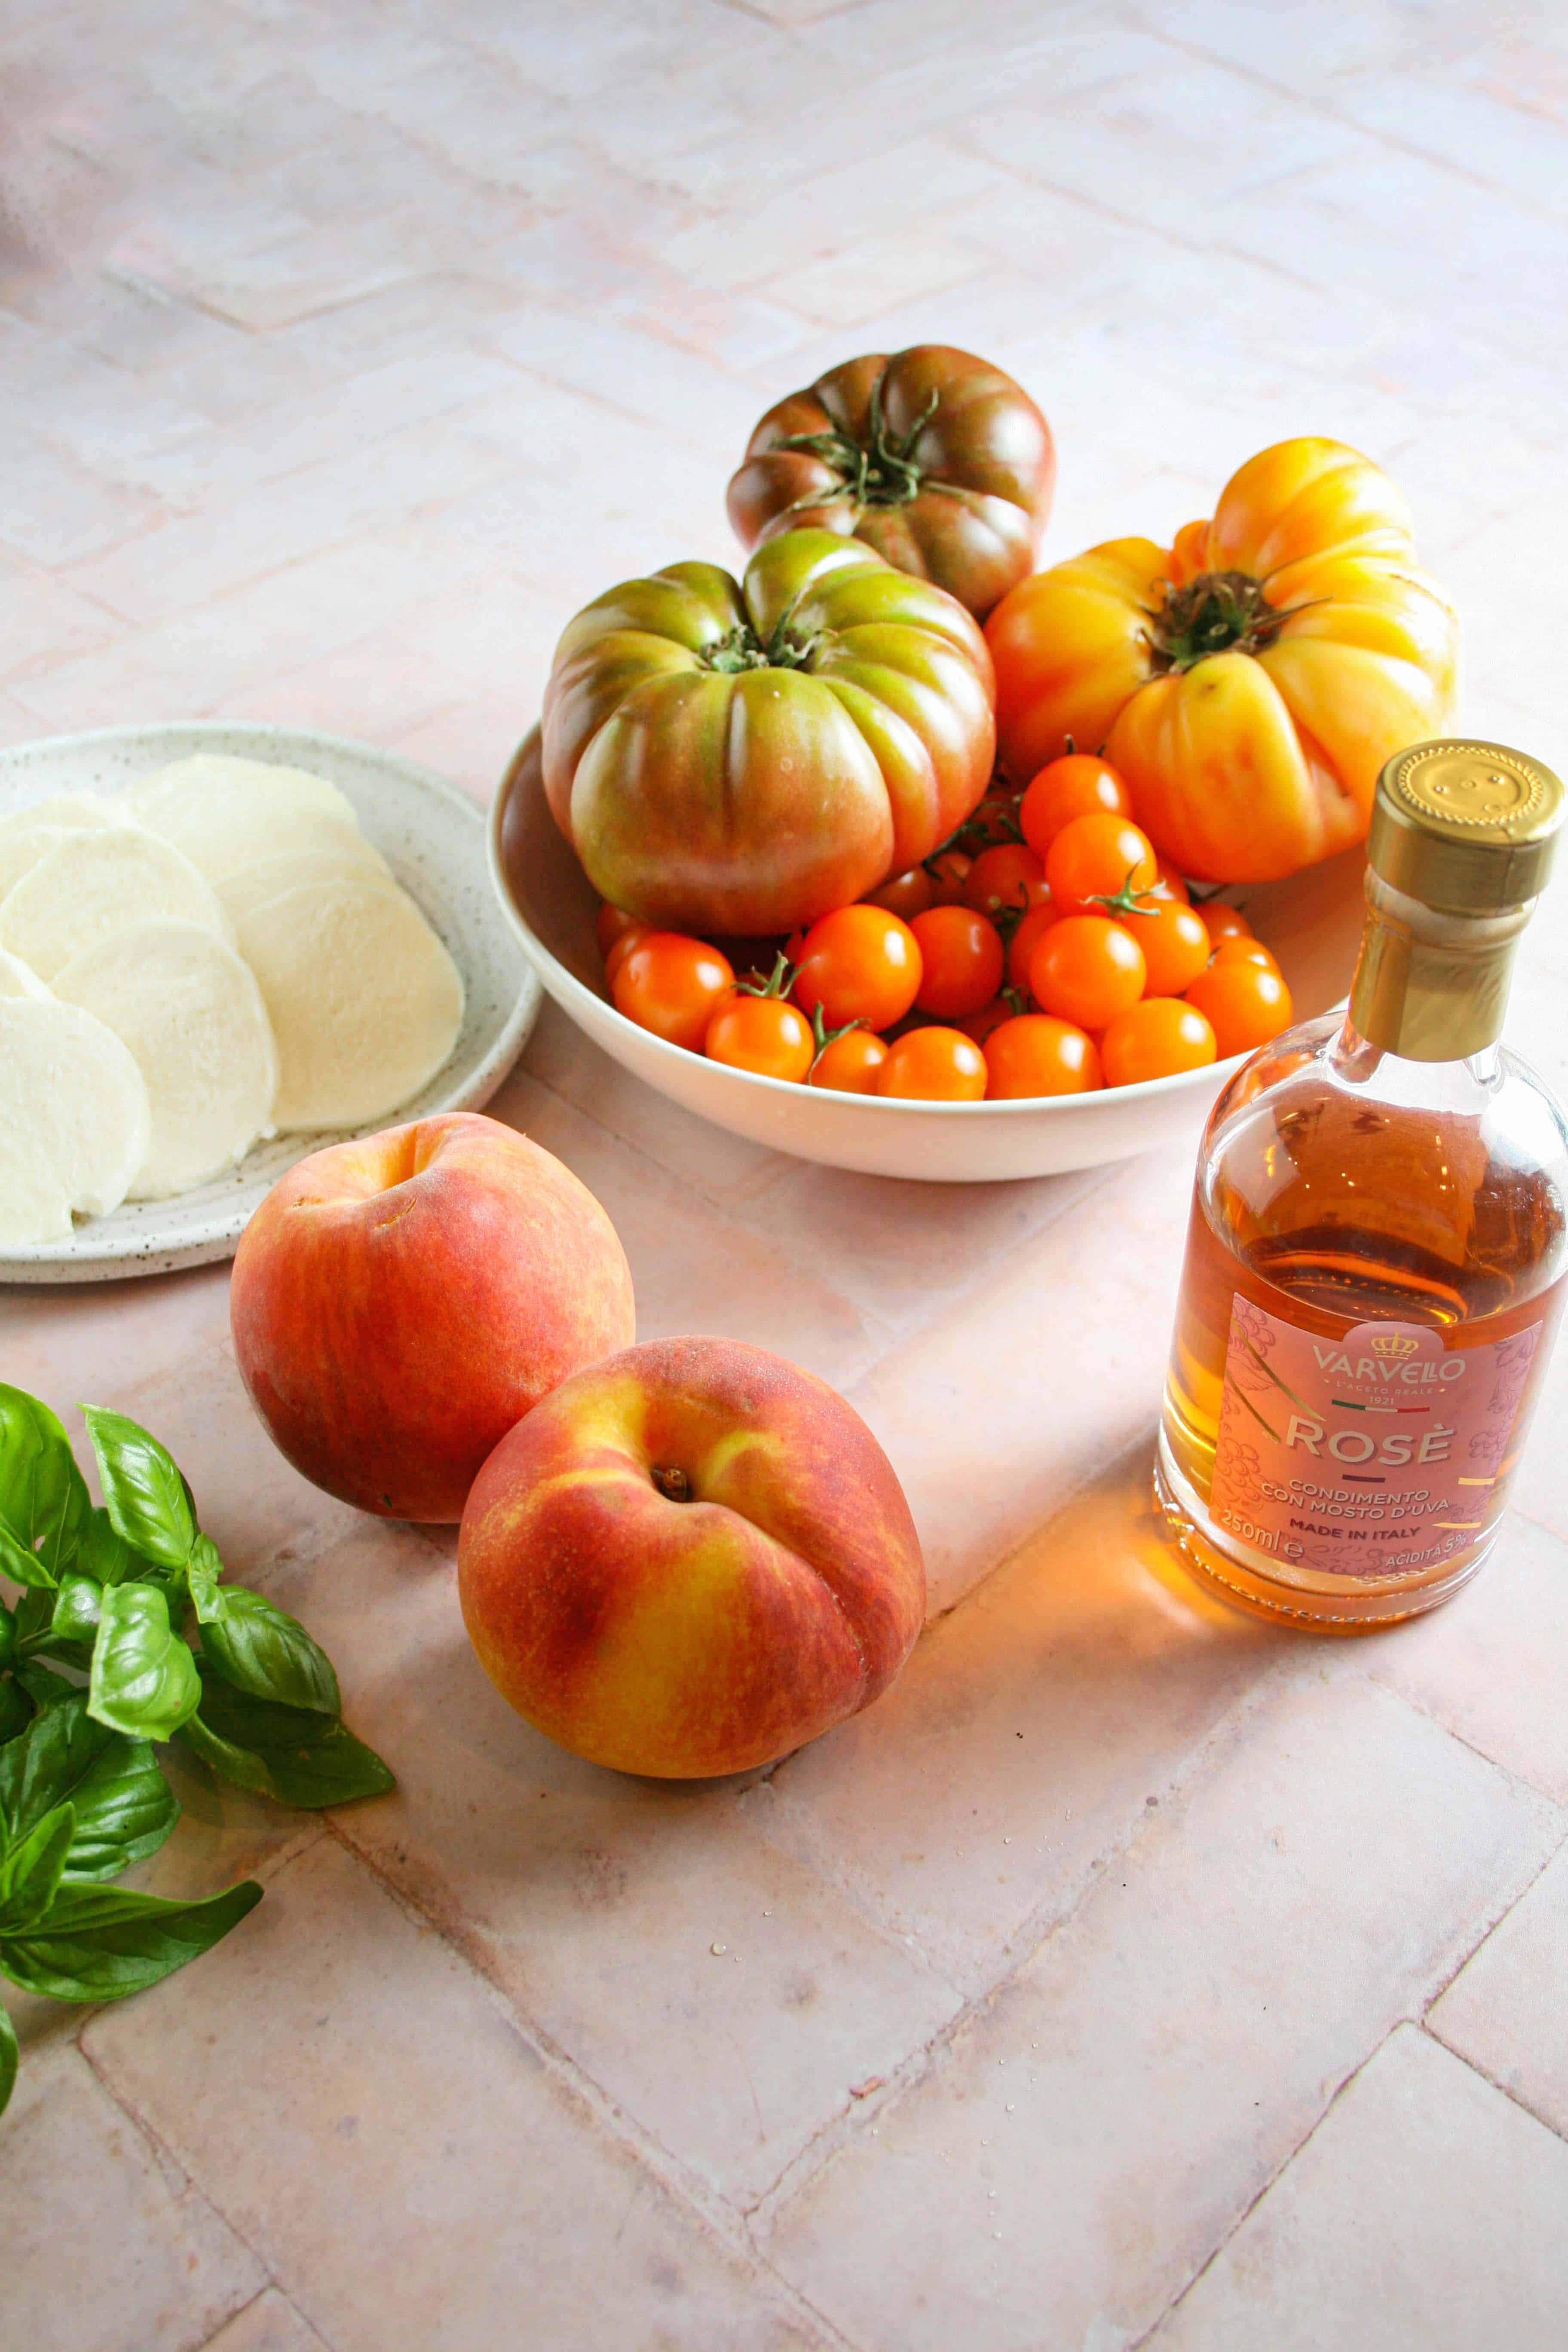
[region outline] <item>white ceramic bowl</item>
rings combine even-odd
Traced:
[[[489,832],[491,869],[500,899],[546,991],[598,1045],[659,1092],[732,1132],[811,1160],[866,1172],[927,1181],[994,1181],[1035,1176],[1116,1160],[1166,1143],[1191,1150],[1209,1108],[1240,1057],[1169,1078],[1080,1096],[969,1104],[933,1103],[848,1095],[742,1072],[670,1045],[626,1019],[606,998],[595,929],[596,898],[547,808],[536,728],[521,746],[493,803]],[[1362,853],[1357,849],[1282,882],[1230,893],[1273,950],[1290,986],[1299,1018],[1323,1012],[1344,997],[1363,923]]]
[[[526,1041],[541,1000],[539,988],[497,908],[485,875],[483,814],[468,797],[419,767],[376,749],[316,731],[222,722],[192,722],[120,728],[34,742],[0,751],[0,815],[62,793],[112,793],[160,765],[204,751],[310,769],[336,784],[352,802],[364,832],[440,934],[465,980],[466,1014],[454,1051],[426,1087],[376,1128],[447,1110],[478,1108],[499,1087]],[[168,1201],[127,1202],[111,1214],[81,1222],[69,1239],[0,1255],[0,1281],[35,1284],[112,1279],[205,1263],[231,1255],[249,1215],[286,1168],[343,1132],[283,1134],[255,1146],[237,1169]]]

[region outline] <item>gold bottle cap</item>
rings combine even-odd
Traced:
[[[1373,871],[1394,888],[1432,908],[1480,916],[1503,912],[1538,898],[1548,877],[1563,814],[1564,786],[1543,763],[1502,744],[1454,737],[1412,744],[1386,763],[1378,780],[1366,853]]]

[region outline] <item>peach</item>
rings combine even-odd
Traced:
[[[647,1342],[573,1376],[502,1441],[476,1478],[458,1535],[459,1594],[466,1623],[479,1660],[503,1696],[535,1727],[579,1756],[630,1772],[676,1779],[722,1775],[770,1762],[871,1703],[891,1681],[913,1645],[924,1613],[924,1566],[907,1502],[887,1457],[858,1416],[825,1383],[759,1348],[711,1338]]]
[[[232,1272],[231,1326],[240,1371],[256,1409],[281,1453],[316,1486],[364,1510],[416,1520],[457,1521],[476,1473],[502,1436],[569,1374],[628,1344],[636,1333],[631,1275],[612,1223],[592,1193],[558,1160],[510,1128],[480,1115],[457,1112],[331,1146],[302,1160],[275,1185],[243,1233]]]

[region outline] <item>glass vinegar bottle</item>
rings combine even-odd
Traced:
[[[1513,951],[1547,874],[1564,796],[1552,772],[1504,746],[1448,740],[1411,746],[1380,776],[1368,845],[1368,915],[1347,1013],[1292,1028],[1250,1059],[1216,1102],[1200,1153],[1154,1476],[1163,1522],[1190,1571],[1238,1606],[1328,1632],[1364,1630],[1433,1608],[1469,1580],[1490,1552],[1549,1354],[1568,1275],[1568,1119],[1541,1079],[1500,1045]]]

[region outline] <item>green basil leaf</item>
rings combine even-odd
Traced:
[[[11,1675],[0,1675],[0,1747],[8,1744],[23,1732],[33,1717],[34,1709],[23,1685]]]
[[[19,1663],[13,1667],[14,1677],[28,1696],[37,1710],[46,1711],[59,1702],[80,1694],[80,1685],[72,1683],[50,1668],[32,1663]]]
[[[15,1612],[0,1600],[0,1670],[8,1667],[15,1653],[16,1634]]]
[[[229,1932],[261,1899],[262,1887],[247,1880],[202,1902],[182,1903],[106,1886],[63,1885],[47,1919],[29,1934],[0,1937],[0,1969],[25,1990],[59,2000],[93,2001],[119,1998],[145,1989],[205,1952]]]
[[[0,1749],[0,1812],[9,1821],[14,1836],[31,1830],[51,1808],[68,1799],[76,1812],[76,1833],[64,1871],[67,1883],[109,1878],[158,1851],[174,1828],[180,1809],[149,1744],[109,1728],[88,1714],[87,1693],[62,1685],[62,1699],[36,1715],[24,1735]]]
[[[243,1587],[226,1587],[215,1591],[213,1612],[202,1626],[203,1658],[222,1679],[253,1696],[331,1716],[341,1714],[341,1696],[332,1663],[300,1623],[263,1595]]]
[[[129,1547],[165,1568],[182,1570],[189,1559],[197,1529],[186,1484],[168,1451],[136,1423],[110,1410],[82,1406],[98,1464],[108,1515],[114,1530]]]
[[[89,1690],[89,1711],[100,1721],[138,1738],[160,1739],[170,1738],[200,1701],[201,1688],[190,1650],[171,1626],[167,1601],[161,1589],[144,1582],[110,1587],[102,1593],[100,1621],[92,1657]]]
[[[23,1391],[0,1382],[0,1525],[9,1540],[0,1545],[0,1569],[22,1584],[48,1589],[71,1563],[90,1512],[89,1497],[62,1424],[45,1404]]]
[[[198,1533],[186,1569],[187,1584],[193,1606],[199,1622],[205,1624],[220,1612],[225,1597],[218,1590],[224,1572],[224,1564],[215,1544],[207,1535]]]
[[[17,2072],[19,2053],[16,2032],[8,2012],[0,2004],[0,2114],[6,2107],[14,2089]]]
[[[96,1638],[102,1589],[94,1579],[72,1570],[63,1577],[56,1594],[50,1630],[53,1637],[60,1643],[91,1644]]]
[[[209,1672],[204,1674],[201,1707],[182,1727],[180,1737],[222,1777],[289,1805],[315,1809],[387,1792],[396,1785],[393,1774],[374,1751],[350,1733],[338,1718],[257,1698],[230,1686]]]
[[[105,1586],[158,1574],[160,1565],[129,1545],[115,1528],[105,1507],[95,1506],[81,1538],[75,1563],[76,1569]]]
[[[39,1924],[54,1903],[75,1832],[75,1809],[67,1802],[48,1811],[30,1832],[15,1840],[0,1856],[0,1938],[13,1933],[21,1933]]]

